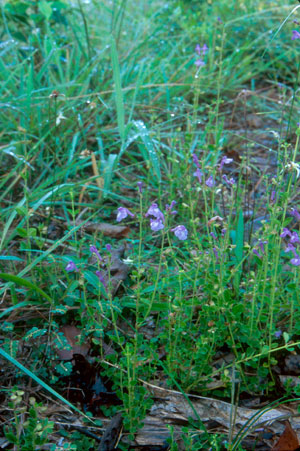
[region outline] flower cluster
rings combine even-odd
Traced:
[[[297,253],[294,244],[300,243],[300,240],[297,232],[292,232],[287,228],[283,228],[283,231],[280,236],[283,238],[289,237],[289,242],[285,250],[285,252],[292,252],[294,256],[290,261],[291,264],[295,266],[300,266],[300,257]]]
[[[163,229],[165,225],[165,215],[161,211],[156,203],[152,203],[145,215],[146,217],[150,216],[150,227],[152,231],[158,231]],[[171,230],[179,240],[186,240],[188,236],[188,232],[184,225],[179,225]],[[172,201],[170,205],[166,203],[165,209],[167,214],[174,215],[178,214],[174,208],[176,204],[176,201]]]
[[[197,60],[196,58],[195,65],[198,67],[202,67],[206,64],[203,59],[206,54],[208,50],[208,46],[205,44],[201,47],[198,43],[195,48],[195,51],[197,55]]]
[[[259,250],[255,248],[254,247],[253,252],[259,259],[263,259],[262,258],[265,253],[265,245],[269,242],[267,241],[263,241],[259,240],[258,244]],[[259,251],[260,249],[260,253]]]
[[[71,260],[66,264],[65,270],[68,272],[79,272],[79,270],[75,263]],[[95,245],[91,245],[89,249],[91,254],[95,254],[100,263],[103,264],[104,260],[101,256],[98,250]],[[107,285],[104,274],[100,271],[98,269],[95,273],[99,280],[103,285],[106,290],[107,286]],[[106,244],[106,249],[110,254],[112,249],[110,244]]]
[[[195,178],[196,176],[200,184],[202,182],[204,175],[200,168],[200,163],[198,158],[196,154],[194,152],[192,155],[192,159],[195,166],[196,166],[196,169],[193,175]],[[229,164],[234,160],[225,156],[221,159],[220,165],[219,163],[218,168],[218,172],[222,173],[224,165]],[[206,186],[210,188],[214,187],[216,182],[215,181],[213,177],[213,175],[209,175],[207,179],[205,181]],[[227,185],[231,186],[235,185],[235,180],[232,178],[228,179],[227,175],[225,173],[223,176],[222,174],[222,179]]]
[[[172,201],[170,205],[166,203],[165,210],[165,214],[158,207],[157,203],[152,203],[146,212],[145,217],[149,217],[150,221],[150,227],[152,231],[157,232],[165,228],[165,215],[166,214],[176,216],[177,212],[174,208],[176,204],[176,201]],[[179,240],[186,240],[188,236],[188,232],[184,225],[177,225],[176,227],[171,229],[171,230]],[[119,222],[126,218],[128,216],[134,217],[134,214],[124,207],[119,207],[116,220]]]

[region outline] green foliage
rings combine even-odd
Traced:
[[[273,369],[284,355],[297,349],[300,332],[299,266],[292,263],[292,251],[284,252],[291,238],[281,236],[284,227],[298,233],[299,225],[291,215],[291,208],[299,209],[299,129],[296,125],[299,100],[292,88],[298,68],[298,40],[291,41],[292,24],[288,20],[276,35],[275,31],[292,9],[272,1],[217,1],[172,0],[168,2],[84,1],[7,0],[1,4],[1,102],[0,191],[1,213],[0,273],[2,357],[16,368],[14,378],[20,386],[25,373],[63,403],[73,407],[60,393],[64,378],[72,373],[72,362],[58,360],[57,350],[73,349],[60,327],[72,323],[81,329],[81,341],[91,341],[91,361],[99,361],[121,400],[125,429],[132,439],[153,403],[145,382],[157,382],[171,389],[231,399],[236,384],[240,393],[262,396],[277,395]],[[20,391],[10,400],[16,411],[27,417],[23,426],[16,415],[14,426],[6,430],[7,439],[22,450],[48,443],[53,425],[43,417],[42,406],[35,401],[23,411]],[[116,224],[116,212],[119,206],[130,208],[135,217],[125,219],[128,229],[123,238],[130,275],[121,282],[106,246],[119,247],[121,242],[89,227],[91,222]],[[191,420],[181,434],[186,449],[239,447],[239,441],[227,443],[223,436],[208,434],[201,423]],[[146,212],[153,201],[164,212],[164,229],[152,231]],[[68,434],[64,449],[90,449],[94,443],[76,433]],[[188,229],[188,240],[180,240],[173,233],[179,223]],[[105,261],[93,262],[89,248],[93,243]],[[264,120],[254,136],[251,115]],[[95,271],[107,272],[108,284],[102,284]],[[198,55],[194,46],[208,45],[207,54]],[[284,390],[294,396],[299,390],[287,382]],[[176,216],[164,207],[176,199]],[[221,169],[219,164],[224,155],[234,158]],[[120,408],[103,406],[103,410],[108,416]],[[111,281],[117,281],[118,293],[111,295]],[[71,260],[77,267],[73,272],[65,268]],[[178,447],[171,430],[170,448]],[[23,347],[29,360],[21,365]],[[143,192],[138,191],[136,182],[143,181]],[[195,66],[199,55],[206,64]],[[106,356],[106,344],[112,349]],[[201,173],[195,174],[197,164]]]
[[[53,431],[54,423],[43,417],[43,413],[45,410],[41,403],[37,403],[33,397],[29,399],[30,408],[21,405],[24,392],[15,389],[10,397],[9,406],[14,414],[15,423],[11,426],[4,428],[4,433],[7,440],[14,445],[17,451],[30,451],[48,443],[49,436]],[[21,418],[25,415],[25,419],[24,423],[21,423]]]

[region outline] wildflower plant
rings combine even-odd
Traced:
[[[12,25],[18,20],[15,2],[8,0],[0,11],[3,32],[1,73],[4,97],[2,114],[0,199],[1,203],[1,347],[14,359],[25,359],[29,348],[28,366],[54,385],[63,386],[60,376],[71,370],[72,362],[58,362],[55,349],[67,344],[60,327],[70,323],[81,329],[81,341],[91,340],[90,363],[99,362],[123,403],[105,411],[122,410],[126,427],[132,438],[153,401],[145,383],[159,379],[159,384],[174,389],[232,401],[236,374],[241,395],[273,396],[278,392],[278,359],[298,350],[300,330],[299,287],[300,278],[299,127],[297,115],[299,99],[291,93],[295,80],[299,33],[289,21],[266,43],[259,31],[274,29],[274,16],[249,1],[231,9],[226,2],[210,3],[179,0],[176,7],[153,8],[161,26],[153,27],[152,7],[138,8],[131,2],[116,2],[104,11],[103,27],[109,24],[109,34],[96,26],[95,2],[78,2],[79,7],[66,17],[63,6],[56,12],[54,2],[40,2],[35,16],[28,7],[19,30]],[[52,429],[45,423],[34,424],[29,437],[18,422],[23,414],[32,419],[28,410],[18,411],[23,394],[15,392],[16,426],[6,432],[16,433],[20,448],[28,438],[32,449],[33,431],[45,428],[52,437]],[[208,442],[221,444],[204,433],[196,442],[189,426],[184,439],[187,446],[206,449]],[[126,255],[118,262],[128,266],[126,276],[119,278],[114,252],[122,247]],[[125,229],[124,235],[106,236],[97,225],[102,221],[116,229]],[[224,364],[218,362],[218,355],[233,358]],[[259,80],[273,80],[272,85],[260,86]],[[256,45],[248,47],[249,29]],[[154,30],[151,39],[144,39],[147,29]],[[31,406],[41,416],[42,411],[35,401]],[[23,386],[19,369],[13,377]],[[28,23],[41,26],[29,33]],[[94,42],[104,44],[93,53]]]

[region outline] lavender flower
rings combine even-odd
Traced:
[[[300,266],[300,257],[297,253],[295,248],[291,242],[290,242],[285,250],[285,252],[289,252],[289,251],[293,252],[294,256],[290,261],[291,264],[295,266]]]
[[[297,30],[293,30],[292,33],[292,37],[291,39],[293,40],[300,39],[300,34]]]
[[[280,237],[285,238],[287,236],[291,237],[291,231],[290,233],[289,229],[285,228],[283,228],[283,232],[281,233]]]
[[[260,259],[262,259],[262,257],[259,253],[257,249],[253,249],[253,253]]]
[[[299,237],[297,233],[298,232],[292,232],[290,240],[290,243],[299,243],[300,241]]]
[[[274,336],[277,338],[280,338],[282,334],[282,331],[280,330],[278,330],[274,332]]]
[[[271,194],[270,201],[273,202],[276,200],[276,191],[274,190],[272,190]]]
[[[152,231],[158,231],[163,229],[164,227],[164,225],[161,219],[150,219],[150,227]]]
[[[265,247],[264,247],[266,243],[267,245],[268,241],[259,241],[258,246],[259,246],[262,253],[264,254],[265,252]]]
[[[177,203],[177,202],[173,200],[170,205],[168,204],[166,204],[165,208],[167,212],[168,212],[172,215],[176,215],[177,213],[177,211],[173,209]]]
[[[207,182],[205,182],[208,187],[212,188],[215,184],[214,180],[213,179],[212,175],[205,181]]]
[[[106,289],[106,282],[102,273],[100,272],[102,271],[97,270],[99,271],[95,271],[97,272],[95,273],[99,279],[99,280],[103,285]]]
[[[221,236],[224,237],[226,233],[226,228],[223,228],[221,231]]]
[[[199,160],[196,154],[194,152],[192,155],[193,162],[196,166],[198,169],[200,166]]]
[[[197,167],[196,171],[193,174],[193,176],[197,177],[200,184],[201,182],[202,184],[202,178],[203,174],[199,168]]]
[[[232,186],[235,185],[236,182],[235,181],[233,178],[228,179],[227,175],[224,174],[222,177],[222,178],[227,184]]]
[[[137,181],[138,190],[140,194],[142,194],[143,182],[139,181],[138,183]]]
[[[186,240],[188,236],[188,231],[185,226],[181,225],[179,225],[174,228],[170,230],[173,232],[174,232],[175,236],[180,240]]]
[[[217,237],[214,232],[210,232],[210,237],[211,235],[213,239],[216,240],[217,240]]]
[[[293,244],[289,243],[288,244],[285,250],[286,254],[288,252],[293,252],[294,256],[297,256],[296,249]]]
[[[128,215],[132,217],[136,216],[128,209],[124,207],[119,207],[118,210],[116,221],[119,222],[126,218]]]
[[[74,272],[72,271],[78,272],[79,270],[75,263],[73,261],[69,261],[65,268],[66,271],[69,272]]]
[[[299,222],[300,220],[300,215],[298,211],[294,208],[292,208],[290,212],[291,216],[295,217],[295,220],[296,218]]]
[[[300,256],[298,255],[297,255],[292,259],[291,258],[290,263],[295,266],[300,266]]]
[[[194,64],[198,67],[202,67],[206,65],[206,64],[203,60],[199,58],[199,59],[196,60]]]
[[[205,43],[202,48],[199,44],[196,44],[195,51],[199,56],[205,56],[205,54],[206,54],[208,50],[208,47]]]
[[[146,217],[151,216],[152,216],[161,221],[162,222],[164,222],[164,215],[158,207],[159,206],[155,203],[152,203],[145,215]]]
[[[219,257],[216,247],[213,247],[213,251],[216,259],[218,262]]]
[[[219,168],[220,173],[222,170],[224,165],[227,164],[229,164],[234,161],[233,160],[232,158],[227,158],[225,155],[221,160]]]
[[[96,254],[96,255],[100,262],[101,261],[103,260],[101,256],[100,255],[100,254],[97,249],[96,246],[92,245],[91,247],[90,245],[90,251],[93,255],[93,253]]]
[[[110,244],[106,244],[106,246],[105,246],[107,251],[110,252],[112,251],[112,248]]]

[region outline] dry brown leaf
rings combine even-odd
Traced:
[[[90,348],[90,344],[88,343],[79,344],[78,339],[81,333],[81,330],[74,326],[70,325],[65,325],[60,330],[65,336],[67,340],[71,347],[71,349],[57,349],[57,353],[61,360],[71,360],[75,354],[79,354],[85,356],[87,356]]]
[[[83,230],[88,232],[91,233],[101,233],[105,236],[107,236],[113,238],[120,239],[128,237],[128,236],[131,231],[129,227],[128,226],[118,225],[114,225],[107,223],[100,223],[86,222],[83,226]],[[79,224],[84,221],[75,221],[77,222],[73,225],[79,225]]]
[[[278,441],[272,449],[271,451],[296,451],[299,447],[299,441],[296,433],[292,428],[288,420],[285,423],[285,427],[284,431],[280,437]]]

